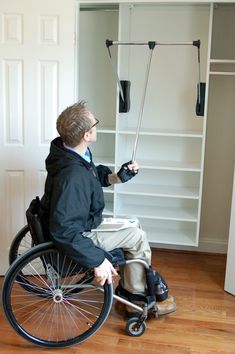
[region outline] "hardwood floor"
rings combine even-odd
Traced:
[[[147,321],[147,329],[143,336],[135,338],[128,336],[125,332],[126,319],[124,313],[123,305],[119,303],[114,304],[110,316],[102,328],[89,340],[79,345],[64,349],[44,349],[36,347],[23,339],[12,330],[5,319],[1,308],[0,315],[0,354],[37,353],[86,354],[95,352],[97,354],[124,354],[134,352],[134,354],[143,354],[143,352],[151,354],[202,354],[206,353],[221,354],[235,354],[235,297],[223,291],[226,257],[222,255],[187,253],[173,251],[153,250],[153,265],[168,281],[171,293],[175,298],[177,305],[177,312],[166,317],[158,319],[151,319]]]

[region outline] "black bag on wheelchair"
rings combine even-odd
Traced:
[[[169,290],[167,283],[160,273],[154,271],[154,281],[155,293],[156,301],[158,301],[159,302],[164,300],[167,299]]]
[[[39,217],[40,201],[39,197],[37,197],[31,201],[29,206],[27,210],[26,211],[26,217],[31,236],[32,236],[33,241],[34,245],[36,245],[49,241],[46,237],[45,233],[43,229],[41,221]]]
[[[154,299],[158,302],[166,300],[168,297],[169,289],[167,283],[161,274],[152,269],[151,265],[146,271],[146,279],[148,291],[149,296],[153,299]]]

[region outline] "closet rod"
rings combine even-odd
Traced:
[[[139,41],[134,42],[118,41],[111,41],[107,40],[106,42],[106,46],[117,45],[149,45],[149,43],[155,43],[155,45],[189,45],[200,46],[200,41],[182,42],[160,42],[156,41],[144,42]]]

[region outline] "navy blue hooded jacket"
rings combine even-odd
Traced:
[[[89,163],[77,154],[64,148],[62,140],[59,136],[51,142],[50,152],[46,160],[46,168],[48,173],[45,185],[45,193],[41,200],[43,224],[49,232],[51,238],[58,249],[80,264],[88,268],[99,266],[105,258],[105,252],[94,244],[92,240],[84,236],[83,233],[95,228],[101,223],[104,206],[104,200],[102,186],[108,186],[107,179],[107,175],[112,172],[108,167],[100,165],[96,168],[92,161]]]

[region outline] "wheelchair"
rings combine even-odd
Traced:
[[[38,211],[38,200],[34,199],[26,212],[27,224],[16,236],[12,243],[9,255],[10,266],[5,277],[2,289],[2,304],[5,315],[9,323],[16,332],[27,340],[42,347],[53,348],[62,348],[81,343],[91,337],[105,322],[111,310],[113,299],[118,301],[135,309],[139,315],[129,319],[126,325],[127,334],[134,337],[141,336],[146,330],[146,320],[150,312],[157,317],[156,299],[151,267],[142,259],[125,260],[122,250],[118,249],[107,253],[107,257],[115,267],[135,262],[141,263],[146,271],[146,281],[148,292],[147,296],[139,295],[144,302],[144,307],[139,306],[127,299],[114,293],[112,284],[105,283],[103,288],[96,283],[93,269],[87,269],[76,263],[58,250],[51,241],[46,243]]]

